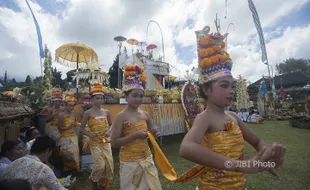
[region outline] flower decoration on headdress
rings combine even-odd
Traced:
[[[91,96],[100,94],[101,95],[105,95],[105,89],[103,85],[102,86],[101,82],[94,82],[92,85],[90,95]]]
[[[76,98],[72,95],[69,95],[65,97],[65,103],[68,103],[66,104],[71,103],[76,104],[77,102]]]
[[[209,34],[210,29],[207,25],[202,31],[196,31],[197,41],[197,45],[199,65],[199,83],[201,84],[221,78],[231,76],[232,61],[228,53],[224,49],[226,44],[225,44],[224,40],[226,36],[224,36],[219,33],[213,33]]]
[[[124,91],[128,91],[134,89],[138,89],[145,90],[147,81],[145,75],[143,74],[144,70],[144,69],[136,65],[127,65],[125,66],[124,79],[124,85],[123,89]]]
[[[61,88],[53,88],[51,91],[51,96],[53,101],[57,101],[58,100],[62,101],[63,99],[62,94],[63,96]]]

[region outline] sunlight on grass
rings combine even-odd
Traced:
[[[310,141],[310,130],[292,128],[288,121],[268,121],[261,125],[251,124],[246,125],[250,128],[262,139],[268,144],[275,142],[283,143],[287,148],[285,162],[280,174],[280,178],[277,178],[267,173],[263,173],[247,176],[247,188],[250,190],[261,190],[270,189],[274,190],[293,189],[304,190],[309,189],[307,182],[310,171],[310,153],[309,149]],[[186,171],[194,164],[179,157],[178,152],[183,135],[173,135],[175,136],[164,137],[162,149],[165,154],[179,175]],[[163,190],[172,190],[181,189],[188,190],[195,189],[196,185],[196,180],[193,180],[186,183],[175,183],[165,180],[160,173],[160,178]],[[74,189],[77,190],[85,190],[90,189],[90,185],[88,183],[88,179],[89,173],[85,172],[77,175],[77,183]],[[115,160],[115,176],[113,180],[111,190],[116,190],[120,189],[119,185],[118,166],[118,150],[114,150],[113,152]],[[255,155],[255,150],[246,143],[245,153],[245,157],[248,158]]]

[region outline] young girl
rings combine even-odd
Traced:
[[[123,91],[124,90],[128,104],[126,108],[117,115],[113,128],[111,140],[112,146],[115,147],[120,148],[120,182],[121,190],[129,189],[148,190],[146,189],[157,190],[161,190],[161,185],[158,178],[158,173],[153,161],[152,154],[147,142],[147,131],[151,131],[156,136],[157,130],[153,128],[152,120],[148,113],[138,108],[142,103],[142,99],[144,95],[144,91],[146,83],[146,79],[143,74],[143,70],[137,66],[126,65],[124,74],[125,78]]]
[[[45,131],[46,135],[56,141],[60,138],[60,134],[58,130],[59,116],[61,112],[60,105],[62,101],[62,90],[59,88],[53,88],[52,91],[52,99],[54,107],[53,108],[49,113],[47,116],[47,122]]]
[[[223,36],[218,33],[214,34],[208,34],[210,27],[205,27],[203,31],[197,32],[198,40],[199,69],[200,73],[199,82],[202,93],[208,101],[208,105],[207,109],[198,115],[195,119],[191,129],[184,138],[180,148],[180,155],[185,158],[200,165],[205,166],[202,173],[198,177],[198,189],[202,190],[206,189],[210,190],[214,189],[218,190],[221,189],[225,190],[232,189],[245,189],[245,173],[255,173],[263,171],[269,171],[276,175],[277,173],[276,169],[282,165],[285,149],[282,145],[275,143],[270,147],[266,147],[263,141],[256,136],[250,129],[246,128],[244,124],[234,112],[224,111],[224,108],[231,104],[235,93],[236,83],[231,74],[232,61],[229,56],[223,49],[225,45]],[[247,161],[245,166],[239,163],[243,158],[244,140],[253,146],[259,153],[254,157]],[[260,167],[257,161],[264,162],[275,162],[275,168],[269,167]]]
[[[48,94],[47,99],[46,97],[46,101],[47,105],[42,109],[43,110],[39,113],[45,115],[49,115],[50,113],[53,109],[53,102],[52,98],[52,94],[51,90]]]
[[[80,170],[79,150],[78,139],[76,132],[77,123],[77,119],[76,115],[72,111],[76,103],[76,99],[75,98],[71,96],[67,96],[65,99],[65,110],[59,117],[59,121],[58,128],[60,132],[61,136],[59,140],[60,151],[60,155],[62,156],[64,164],[64,171]]]
[[[112,123],[111,120],[111,116],[109,111],[102,108],[102,106],[104,99],[104,87],[99,83],[94,83],[91,90],[90,94],[91,96],[92,108],[88,110],[84,113],[80,131],[85,135],[89,137],[89,141],[91,154],[95,162],[92,168],[91,174],[89,178],[92,183],[92,188],[93,190],[97,189],[98,184],[100,189],[109,189],[113,175],[113,169],[114,171],[112,152],[110,143],[107,143],[106,138],[110,132],[111,128],[110,127]],[[86,123],[87,125],[88,123],[89,131],[85,130]]]

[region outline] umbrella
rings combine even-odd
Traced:
[[[147,44],[147,43],[143,41],[142,41],[137,44],[141,47],[148,45]]]
[[[153,44],[149,44],[146,48],[147,50],[151,50],[157,48],[157,45]]]
[[[56,62],[57,62],[65,66],[76,68],[78,72],[79,67],[84,68],[91,64],[98,65],[99,65],[98,57],[95,51],[90,47],[86,45],[79,43],[71,43],[63,45],[56,49],[56,53],[55,58]],[[78,79],[76,82],[77,96],[78,94]]]
[[[138,43],[138,47],[139,45],[141,49],[141,53],[143,51],[143,47],[147,45],[147,43],[143,41],[142,41]]]
[[[136,45],[140,42],[138,40],[134,39],[128,39],[127,42],[128,43],[132,45]]]
[[[113,39],[118,42],[122,42],[126,40],[126,38],[122,36],[117,36]]]
[[[56,53],[55,58],[56,62],[57,62],[65,66],[78,69],[80,66],[80,68],[84,68],[89,64],[94,64],[98,65],[98,57],[95,51],[90,47],[86,45],[79,43],[71,43],[63,45],[56,49]]]

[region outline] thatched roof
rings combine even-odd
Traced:
[[[3,120],[9,120],[17,118],[15,117],[26,116],[31,115],[35,113],[29,106],[24,104],[22,101],[10,98],[11,97],[5,96],[0,94],[0,121]]]

